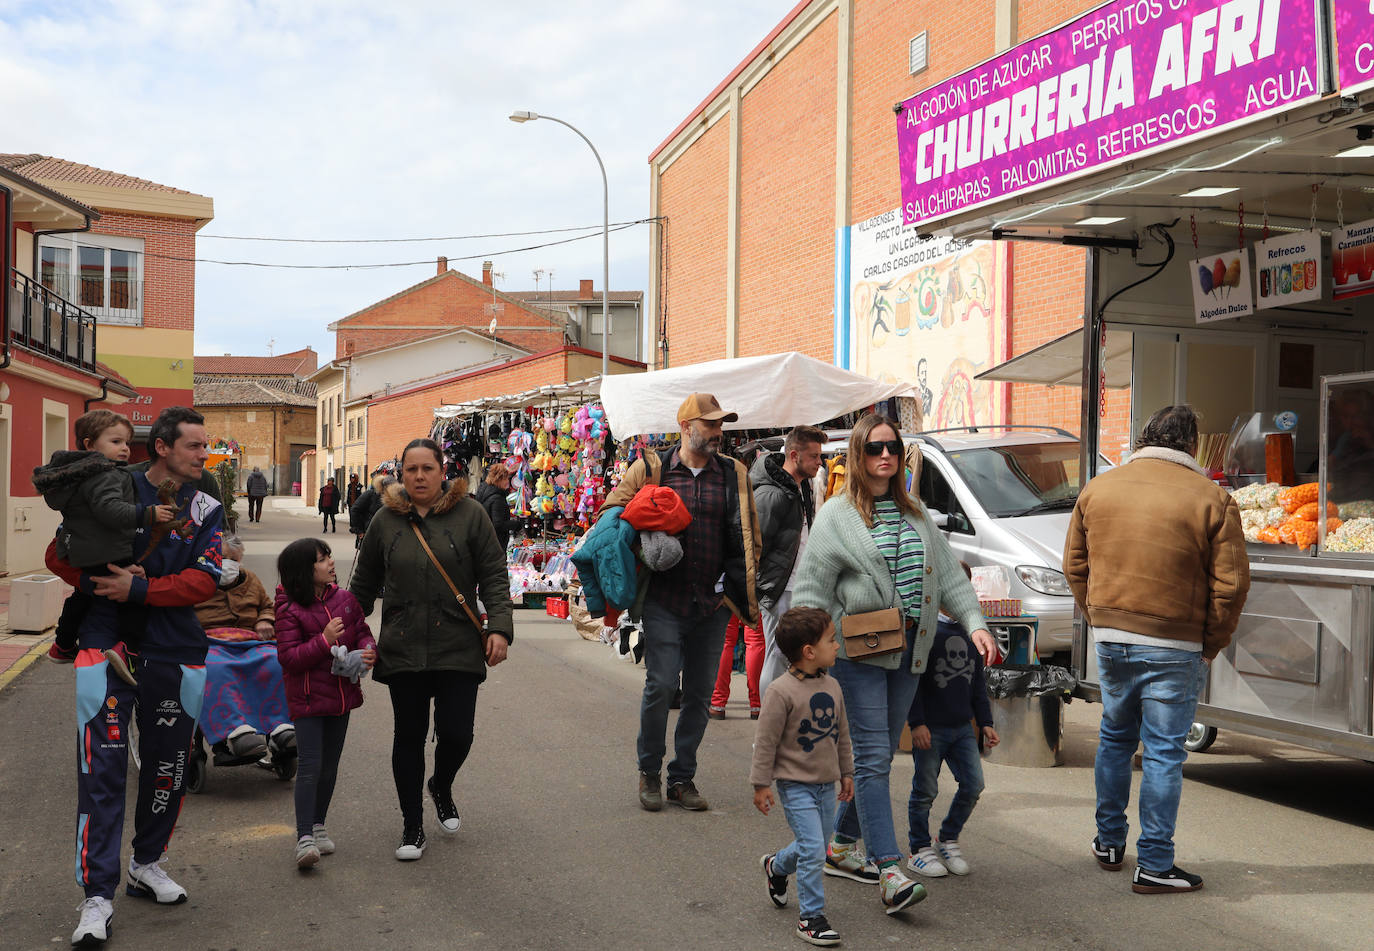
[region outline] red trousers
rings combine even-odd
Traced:
[[[736,644],[741,628],[744,632],[746,677],[751,712],[760,709],[760,676],[764,659],[764,639],[762,629],[742,625],[738,618],[732,617],[727,626],[718,675],[710,705],[715,708],[724,708],[729,699],[731,678]]]

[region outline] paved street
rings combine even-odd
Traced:
[[[293,867],[290,786],[255,768],[211,769],[206,792],[187,798],[166,868],[190,893],[189,904],[168,908],[118,895],[111,948],[241,950],[295,947],[557,949],[795,948],[795,889],[788,911],[773,910],[764,894],[757,858],[789,839],[780,809],[768,819],[754,812],[746,779],[752,732],[739,676],[728,721],[710,723],[697,783],[715,808],[704,814],[642,812],[635,803],[633,752],[642,669],[613,660],[607,648],[578,639],[567,622],[518,611],[516,645],[482,690],[475,747],[454,791],[464,822],[457,837],[443,838],[429,813],[430,846],[421,862],[402,864],[391,856],[402,828],[389,770],[390,709],[384,689],[368,682],[366,705],[354,715],[329,826],[339,851],[306,876]],[[987,766],[987,790],[962,839],[973,875],[933,881],[929,901],[893,918],[881,913],[873,888],[827,878],[827,911],[849,947],[1333,949],[1368,948],[1374,917],[1374,766],[1226,733],[1186,767],[1178,860],[1207,879],[1205,891],[1183,896],[1136,896],[1128,874],[1100,872],[1086,850],[1092,834],[1092,758],[1099,707],[1076,703],[1069,707],[1066,766],[1048,771]],[[0,802],[0,949],[66,947],[81,895],[72,878],[73,724],[71,668],[35,662],[0,693]],[[275,555],[285,541],[319,528],[314,520],[269,509],[264,525],[245,526],[249,566],[273,587]],[[904,834],[911,759],[902,756],[893,770],[899,834]],[[350,569],[351,535],[332,536],[343,579]]]

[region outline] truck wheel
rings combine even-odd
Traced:
[[[1186,733],[1184,745],[1186,750],[1191,753],[1200,753],[1210,748],[1217,738],[1218,732],[1216,728],[1195,722]]]

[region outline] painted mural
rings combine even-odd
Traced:
[[[1000,243],[918,238],[913,227],[902,227],[897,209],[856,225],[851,229],[850,316],[853,338],[853,370],[879,380],[912,383],[920,394],[926,429],[1004,422],[1005,385],[974,381],[976,375],[1006,358],[1005,303],[1002,299],[1006,263],[1005,249]]]

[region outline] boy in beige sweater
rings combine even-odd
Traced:
[[[776,782],[784,814],[796,838],[781,850],[761,857],[768,897],[776,907],[785,907],[788,875],[797,874],[800,915],[796,935],[806,942],[821,946],[839,945],[840,937],[824,916],[823,874],[827,843],[833,831],[837,801],[852,800],[854,764],[841,687],[826,671],[836,660],[838,648],[833,624],[827,612],[814,608],[795,608],[786,612],[779,621],[775,642],[790,664],[786,673],[768,686],[758,721],[750,780],[754,787],[754,805],[766,816],[774,803],[770,785]]]

